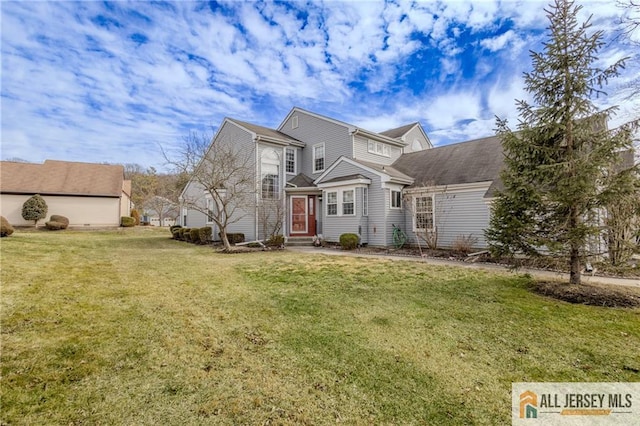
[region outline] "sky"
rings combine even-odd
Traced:
[[[193,2],[1,1],[1,158],[41,162],[47,159],[123,164],[134,163],[162,170],[167,166],[160,147],[171,155],[191,132],[212,135],[226,116],[276,129],[294,105],[372,131],[381,131],[418,121],[436,146],[494,135],[496,115],[517,125],[516,99],[530,99],[523,82],[523,73],[531,70],[530,50],[540,52],[547,37],[546,1],[453,0],[449,1]],[[620,18],[630,10],[618,7],[615,0],[582,1],[581,21],[592,15],[592,30],[604,30],[606,44],[600,52],[597,66],[604,67],[623,57],[632,56],[625,71],[605,88],[608,94],[595,100],[600,107],[620,105],[613,127],[640,115],[640,99],[628,99],[626,85],[640,76],[640,53],[618,34]]]

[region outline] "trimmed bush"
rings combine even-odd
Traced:
[[[174,239],[176,238],[175,230],[176,232],[176,230],[181,228],[181,225],[174,225],[170,227],[169,230],[171,234]]]
[[[200,244],[200,228],[191,228],[190,234],[190,238],[191,242],[196,244]]]
[[[191,228],[184,228],[184,232],[183,230],[182,235],[184,241],[191,242]]]
[[[245,235],[242,233],[227,233],[227,237],[229,241],[230,244],[236,244],[241,243],[245,241]],[[222,239],[220,232],[219,234],[219,238]]]
[[[121,226],[124,227],[131,227],[135,226],[135,218],[127,216],[122,216],[121,219]]]
[[[50,230],[63,230],[67,228],[66,224],[62,222],[53,221],[49,221],[45,223],[45,227]]]
[[[275,235],[271,237],[264,243],[268,246],[271,247],[280,247],[284,246],[285,240],[284,236],[282,235]]]
[[[4,216],[0,216],[0,237],[5,237],[9,236],[14,233],[14,228]]]
[[[23,219],[28,220],[33,220],[36,227],[38,220],[46,218],[48,207],[45,201],[39,194],[35,194],[35,195],[31,197],[23,204],[22,209],[22,215]]]
[[[212,239],[212,228],[210,227],[202,227],[204,228],[200,228],[200,232],[199,234],[201,243],[206,244],[210,243]]]
[[[57,215],[52,215],[49,221],[45,223],[46,228],[50,230],[60,230],[67,229],[67,228],[69,224],[69,220],[65,216]]]
[[[343,250],[353,250],[357,248],[359,240],[359,238],[357,234],[350,233],[346,233],[341,235],[339,239],[340,245],[341,246]]]
[[[172,233],[172,239],[174,239],[178,240],[179,238],[179,229],[181,228],[175,228],[177,229],[173,229],[171,233]]]

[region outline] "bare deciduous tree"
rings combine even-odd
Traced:
[[[184,191],[182,202],[185,207],[206,214],[218,227],[221,239],[226,250],[232,250],[227,234],[229,226],[241,220],[255,208],[256,192],[255,155],[254,150],[238,146],[232,139],[221,137],[213,140],[205,134],[190,133],[184,140],[182,147],[173,156],[162,150],[166,161],[178,172],[190,176],[190,185],[195,185],[192,191]],[[211,200],[208,204],[207,198]]]

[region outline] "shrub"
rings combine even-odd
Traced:
[[[340,243],[340,247],[341,246],[343,250],[353,250],[358,247],[359,237],[357,234],[350,233],[346,233],[341,235],[339,239]]]
[[[48,210],[48,207],[45,201],[39,194],[35,194],[35,195],[31,197],[23,204],[22,209],[22,217],[26,220],[33,220],[36,227],[38,220],[45,218]]]
[[[130,217],[134,218],[135,222],[134,226],[135,225],[140,225],[140,215],[137,209],[132,209],[130,214],[132,215]]]
[[[45,223],[45,227],[50,230],[62,230],[67,228],[66,224],[62,222],[53,221],[49,221]]]
[[[57,215],[52,215],[49,221],[45,223],[46,228],[50,230],[60,230],[67,229],[67,228],[69,224],[69,220],[65,216]]]
[[[183,240],[189,242],[191,241],[191,228],[184,228],[184,230],[182,233]]]
[[[200,228],[191,228],[190,234],[190,238],[191,242],[196,244],[200,244]]]
[[[464,236],[463,235],[457,236],[453,243],[452,247],[454,251],[459,252],[463,254],[469,254],[472,250],[477,242],[478,242],[478,238],[473,236],[472,233],[468,235]]]
[[[201,243],[206,244],[210,243],[212,239],[212,228],[210,227],[202,227],[204,228],[200,228],[199,234]]]
[[[131,227],[135,226],[135,219],[132,217],[126,216],[122,216],[121,219],[121,226],[124,227]]]
[[[14,232],[14,228],[4,216],[0,216],[0,237],[5,237],[9,236]]]
[[[181,228],[176,228],[171,231],[172,237],[172,238],[177,240],[180,239],[179,232]]]
[[[227,233],[227,237],[229,241],[230,244],[236,244],[241,243],[245,241],[245,235],[242,233]],[[221,235],[219,232],[218,236],[222,239]]]
[[[173,225],[169,227],[170,232],[173,236],[175,230],[180,228],[183,226],[179,225]]]
[[[284,246],[285,240],[284,236],[282,235],[276,235],[272,236],[267,240],[265,244],[270,247],[280,247]]]

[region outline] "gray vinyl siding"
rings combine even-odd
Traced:
[[[477,239],[474,248],[486,248],[487,244],[484,235],[484,230],[489,226],[490,208],[483,196],[488,188],[488,184],[486,188],[469,191],[454,191],[436,194],[435,205],[435,221],[438,231],[438,246],[442,248],[451,248],[458,237],[462,237],[470,235]],[[413,220],[412,213],[406,208],[406,232],[412,243],[415,243],[415,235],[413,231]]]
[[[334,190],[329,188],[324,190],[322,215],[323,219],[323,234],[326,240],[332,242],[338,242],[341,234],[346,232],[353,233],[361,232],[362,243],[374,246],[387,246],[391,244],[391,235],[392,229],[390,220],[396,220],[400,224],[403,219],[402,210],[389,210],[390,190],[382,187],[381,176],[352,164],[343,162],[338,165],[326,176],[326,180],[342,176],[360,174],[371,180],[369,191],[368,216],[362,216],[362,188],[356,188],[356,216],[326,216],[326,192]]]
[[[232,144],[238,149],[246,149],[252,151],[252,158],[255,158],[255,143],[251,133],[230,122],[224,122],[222,126],[218,131],[215,138],[216,143],[225,143]],[[252,201],[250,206],[246,206],[243,210],[236,210],[236,217],[240,220],[227,226],[227,232],[232,233],[245,233],[245,240],[254,240],[256,232],[256,222],[255,201]],[[208,226],[206,223],[206,215],[190,208],[187,212],[187,227],[201,227]],[[205,200],[204,193],[202,187],[193,181],[189,184],[184,194],[185,198],[199,197],[197,202],[204,206]],[[218,240],[217,230],[214,229],[213,240]],[[255,163],[250,166],[255,169]]]
[[[195,203],[203,208],[206,206],[205,201],[204,191],[201,185],[200,185],[192,181],[188,183],[183,195],[185,200],[189,200],[190,203]],[[183,222],[183,226],[190,227],[202,227],[206,226],[206,215],[200,211],[187,207],[187,220],[185,225]]]
[[[354,137],[354,158],[374,163],[386,165],[390,165],[397,160],[402,153],[401,148],[386,143],[390,150],[390,157],[375,154],[368,152],[368,139],[358,136]]]
[[[417,126],[415,127],[406,134],[405,133],[404,139],[407,145],[404,149],[404,153],[417,152],[412,149],[413,140],[419,139],[425,149],[429,149],[429,143],[425,138],[423,134]]]
[[[300,166],[299,173],[303,173],[315,179],[322,173],[313,173],[313,146],[321,143],[325,143],[325,170],[341,156],[352,157],[353,155],[352,139],[348,127],[298,111],[287,120],[279,131],[306,143],[306,147],[300,150],[299,155]],[[291,121],[296,115],[298,118],[298,127],[292,130]]]

